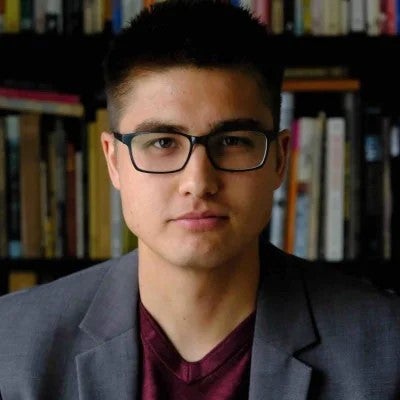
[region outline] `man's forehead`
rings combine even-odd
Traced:
[[[212,130],[219,123],[225,120],[236,119],[260,119],[261,114],[272,114],[271,106],[266,103],[258,81],[255,77],[238,69],[222,68],[204,68],[189,66],[177,66],[167,68],[134,70],[121,88],[120,97],[120,117],[124,118],[128,115],[140,116],[141,121],[135,121],[135,123],[146,123],[147,119],[151,125],[153,119],[171,125],[180,125],[187,130],[190,123],[185,120],[185,112],[188,120],[202,112],[208,113],[207,118],[203,118],[203,122],[208,124],[208,130]]]

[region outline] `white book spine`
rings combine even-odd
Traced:
[[[344,175],[345,153],[345,121],[344,117],[331,117],[327,119],[327,145],[326,149],[325,178],[324,237],[324,254],[327,261],[339,261],[343,259],[344,255]]]
[[[122,24],[124,27],[128,26],[132,19],[133,19],[140,13],[144,6],[143,1],[144,0],[122,0]]]
[[[350,30],[353,32],[364,32],[365,30],[366,24],[365,7],[364,0],[350,0]]]
[[[380,0],[367,0],[366,5],[366,12],[367,30],[367,34],[371,36],[376,36],[380,34],[380,17],[381,13],[380,8]]]

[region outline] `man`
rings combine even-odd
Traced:
[[[112,132],[102,132],[101,140],[113,185],[120,191],[124,217],[129,228],[138,236],[139,250],[38,288],[4,297],[0,303],[0,392],[3,400],[32,399],[76,399],[85,400],[172,399],[373,400],[396,399],[400,394],[400,340],[399,299],[353,279],[285,254],[264,241],[261,234],[270,217],[273,191],[281,184],[287,162],[289,133],[278,129],[282,72],[277,55],[269,52],[266,30],[243,10],[209,1],[167,1],[141,13],[115,41],[105,63],[106,88]]]

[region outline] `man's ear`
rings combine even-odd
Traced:
[[[288,164],[290,148],[290,142],[291,134],[289,130],[286,129],[279,132],[278,136],[276,140],[276,158],[275,171],[277,179],[275,189],[279,188],[285,178]]]
[[[109,175],[112,183],[114,187],[118,190],[120,189],[120,182],[119,171],[117,163],[118,162],[117,155],[117,144],[112,134],[107,132],[102,132],[101,137],[101,142],[103,150],[107,164]]]

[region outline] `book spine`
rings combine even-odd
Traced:
[[[394,261],[400,262],[400,248],[398,239],[398,235],[400,231],[400,185],[397,183],[400,175],[400,123],[398,122],[393,125],[391,130],[390,143],[390,171],[392,202],[393,207],[391,219],[391,259]]]
[[[343,243],[344,199],[344,162],[345,132],[345,121],[343,117],[329,117],[327,120],[327,154],[325,168],[326,173],[325,182],[325,192],[324,239],[324,253],[326,261],[341,261],[343,258],[343,253],[344,247]]]
[[[297,190],[296,213],[295,244],[294,254],[303,258],[308,258],[310,219],[312,171],[312,159],[313,157],[312,146],[315,134],[315,120],[311,117],[301,117],[299,120],[299,146],[298,169]]]
[[[4,31],[7,33],[18,33],[20,30],[21,16],[20,5],[20,1],[13,0],[13,1],[7,0],[9,1],[5,1],[4,26]]]
[[[54,184],[55,190],[55,257],[63,257],[65,254],[65,249],[66,245],[65,241],[66,233],[66,216],[65,212],[66,206],[66,133],[64,128],[62,119],[57,118],[55,122],[55,176],[54,174],[55,180]]]
[[[66,167],[66,213],[67,216],[66,221],[66,255],[72,257],[76,256],[76,220],[75,179],[75,148],[69,137],[67,144]]]
[[[21,31],[29,32],[33,32],[34,28],[33,0],[21,0],[20,7],[21,16],[20,19],[20,27]]]
[[[20,190],[19,186],[20,176],[20,123],[19,116],[15,115],[10,115],[6,117],[7,159],[7,169],[8,173],[7,180],[8,194],[7,198],[8,225],[8,253],[10,258],[17,258],[22,256],[20,222]]]
[[[67,35],[82,34],[83,32],[83,0],[69,0],[63,2],[63,7],[64,5],[63,12],[64,17],[63,20],[63,30]]]
[[[359,123],[360,117],[360,110],[359,97],[358,93],[347,92],[344,98],[344,106],[346,122],[346,148],[347,164],[345,199],[345,212],[346,216],[345,233],[345,259],[354,259],[359,256],[360,250],[360,218],[361,214],[360,209],[360,192],[361,188],[360,183],[361,168],[360,163],[360,154],[362,154],[362,150],[361,135]]]
[[[63,22],[63,17],[62,13],[63,9],[61,0],[47,0],[46,4],[45,15],[45,32],[50,33],[54,33],[58,34],[62,33],[63,25],[62,20]]]
[[[0,116],[0,257],[6,257],[8,254],[7,229],[7,188],[6,181],[7,177],[6,160],[6,136],[4,118]]]
[[[366,31],[366,12],[365,5],[363,0],[350,0],[350,31],[356,33],[361,33]]]
[[[20,190],[21,212],[21,224],[22,250],[23,256],[32,258],[41,257],[41,233],[40,210],[40,118],[39,114],[22,114],[20,118],[21,139],[20,144]]]
[[[324,138],[326,115],[324,111],[319,112],[315,122],[315,131],[314,138],[312,142],[312,163],[311,184],[310,217],[308,256],[309,260],[314,260],[318,258],[318,251],[321,241],[319,234],[321,199],[320,195],[321,193],[322,158],[323,152],[323,142]]]
[[[284,33],[289,34],[293,34],[294,32],[294,25],[295,9],[295,5],[294,0],[284,0]]]
[[[383,186],[382,182],[383,176],[383,147],[382,120],[381,109],[370,107],[366,109],[363,141],[364,159],[364,191],[363,196],[365,200],[362,216],[363,226],[363,257],[374,259],[383,259]]]

